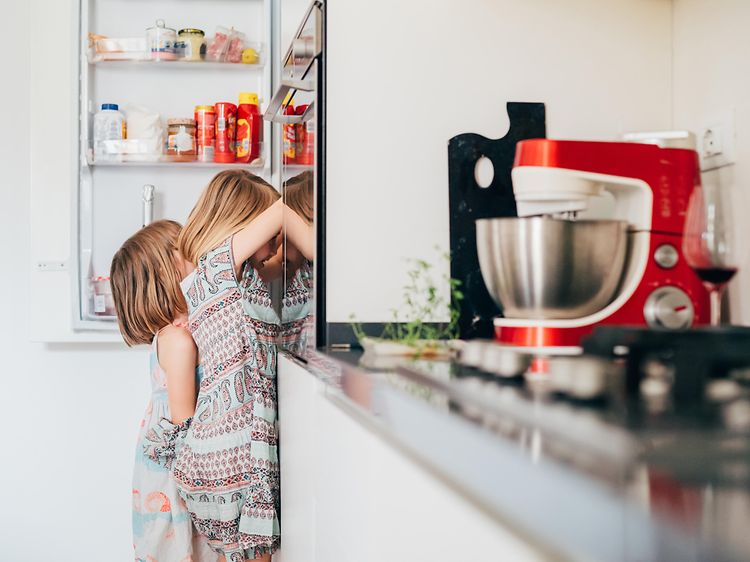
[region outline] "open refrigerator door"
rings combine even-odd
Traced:
[[[271,64],[276,34],[272,0],[220,0],[183,2],[176,0],[80,0],[78,7],[78,88],[76,103],[78,147],[75,153],[74,242],[71,264],[74,280],[74,330],[85,332],[109,331],[118,339],[108,275],[112,256],[125,239],[152,220],[171,219],[183,223],[204,187],[217,172],[230,167],[245,168],[269,181],[276,172],[271,148],[272,128],[260,116],[273,91]]]
[[[302,358],[307,351],[325,344],[324,256],[325,240],[325,4],[319,0],[312,0],[291,42],[282,58],[279,84],[264,114],[266,120],[275,124],[276,129],[275,142],[280,161],[282,192],[285,204],[310,225],[315,241],[309,246],[315,248],[314,256],[306,256],[284,235],[284,277],[281,316],[282,348]]]

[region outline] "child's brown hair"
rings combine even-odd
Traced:
[[[271,185],[261,178],[244,170],[225,170],[214,177],[202,194],[191,212],[178,240],[178,248],[185,259],[197,265],[199,258],[217,246],[228,237],[240,230],[279,199],[280,195]]]
[[[173,322],[176,317],[187,312],[186,302],[180,288],[181,273],[175,252],[181,227],[176,221],[161,220],[144,227],[126,241],[113,257],[110,270],[111,287],[120,331],[128,346],[151,343],[155,334],[163,327]]]

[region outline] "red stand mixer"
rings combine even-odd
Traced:
[[[519,217],[477,220],[477,246],[482,273],[488,290],[502,308],[505,316],[494,321],[496,339],[499,343],[562,353],[577,352],[582,340],[598,325],[608,324],[683,329],[710,322],[709,294],[682,256],[683,227],[690,194],[700,182],[698,155],[694,150],[623,142],[597,142],[536,139],[518,142],[512,175],[513,189]]]

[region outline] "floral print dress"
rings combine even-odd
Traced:
[[[189,420],[178,425],[172,424],[167,395],[166,375],[159,365],[157,354],[157,335],[154,339],[150,356],[150,365],[152,396],[141,424],[136,451],[132,493],[133,507],[132,511],[133,539],[136,562],[215,562],[219,558],[209,547],[207,541],[194,529],[184,501],[179,497],[176,484],[171,475],[170,466],[179,443],[179,436],[189,424]],[[200,368],[196,372],[197,383],[200,383]]]
[[[230,238],[200,258],[196,269],[181,283],[188,305],[188,326],[198,347],[204,374],[200,387],[196,412],[176,459],[174,474],[181,495],[185,500],[196,527],[206,537],[213,548],[226,556],[228,562],[243,562],[274,551],[279,547],[279,477],[276,426],[275,346],[276,330],[270,299],[263,292],[265,285],[254,270],[245,269],[241,281],[236,278]]]

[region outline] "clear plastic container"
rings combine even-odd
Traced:
[[[94,115],[94,153],[96,158],[105,159],[112,154],[105,147],[105,143],[109,141],[122,141],[127,137],[126,128],[126,122],[124,116],[119,110],[119,105],[106,103],[101,105],[101,110]]]
[[[147,48],[147,44],[144,37],[130,38],[113,38],[94,36],[96,38],[92,40],[92,49],[90,53],[91,62],[123,60],[143,60],[149,58]]]
[[[176,60],[175,47],[177,40],[177,35],[174,29],[166,27],[163,19],[156,20],[155,26],[146,29],[146,40],[151,59],[158,60]]]
[[[91,279],[91,295],[90,312],[95,315],[100,316],[106,316],[111,317],[116,315],[110,283],[110,277],[95,277]]]

